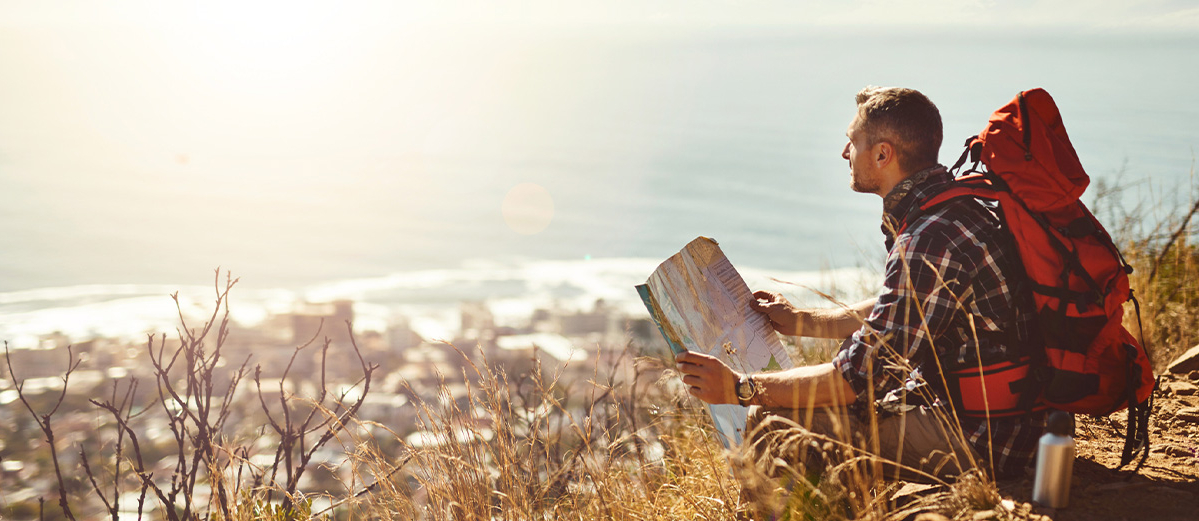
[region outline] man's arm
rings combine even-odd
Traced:
[[[770,407],[796,408],[843,405],[851,403],[856,399],[856,392],[842,374],[831,362],[770,373],[759,373],[752,376],[758,391],[749,404]],[[876,303],[875,297],[844,308],[826,309],[799,309],[779,293],[758,290],[750,306],[765,314],[776,331],[785,335],[840,339],[848,337],[860,328]],[[693,352],[683,352],[676,357],[676,361],[691,394],[709,404],[737,404],[736,384],[742,376],[715,357]]]
[[[753,374],[752,377],[757,387],[757,393],[748,405],[760,405],[765,407],[800,408],[847,405],[855,401],[857,394],[831,362],[815,365],[798,367],[778,372]]]
[[[771,322],[776,331],[785,335],[821,338],[843,339],[857,331],[863,324],[870,311],[875,305],[877,298],[871,298],[844,308],[824,309],[799,309],[779,293],[767,291],[756,291],[751,306],[755,309],[765,314]]]
[[[856,394],[850,385],[830,362],[811,366],[799,367],[772,373],[760,373],[752,376],[758,389],[757,394],[748,404],[769,407],[796,408],[844,405],[854,402]],[[679,369],[683,374],[683,382],[689,386],[688,392],[705,402],[713,404],[738,404],[735,387],[741,376],[715,357],[693,352],[684,352],[675,357]]]

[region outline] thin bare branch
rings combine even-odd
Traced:
[[[59,461],[52,424],[52,417],[57,411],[65,399],[69,386],[70,375],[78,368],[79,361],[75,359],[71,347],[67,347],[68,353],[67,369],[62,378],[63,388],[56,402],[49,412],[44,414],[37,413],[27,399],[24,393],[24,380],[18,381],[13,370],[11,356],[7,340],[5,346],[5,355],[7,368],[19,398],[26,409],[34,418],[40,429],[46,437],[46,442],[51,453],[51,458],[58,484],[59,504],[65,516],[73,521],[75,517],[70,507],[65,483]]]
[[[1189,211],[1181,221],[1161,250],[1157,255],[1154,260],[1153,266],[1147,280],[1150,284],[1153,281],[1161,265],[1175,243],[1184,233],[1187,229],[1191,220],[1199,210],[1199,198],[1197,198],[1191,207]]]

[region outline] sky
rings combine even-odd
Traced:
[[[153,0],[121,0],[101,2],[74,0],[49,2],[36,0],[5,0],[0,3],[0,27],[117,23],[146,24],[176,23],[183,19],[198,23],[280,25],[315,23],[323,25],[351,19],[360,28],[363,23],[385,25],[404,23],[578,25],[631,24],[674,24],[688,26],[747,24],[873,25],[880,26],[927,25],[985,25],[1076,28],[1096,30],[1192,30],[1199,27],[1199,7],[1192,1],[1168,0],[1069,0],[1047,1],[1021,0],[756,0],[607,0],[599,1],[523,0],[501,1],[469,0],[405,1],[228,1],[185,2]]]

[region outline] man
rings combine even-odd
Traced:
[[[842,157],[849,161],[851,189],[878,195],[884,200],[883,228],[888,252],[880,296],[839,310],[798,309],[777,293],[756,291],[755,309],[766,314],[778,332],[786,335],[846,339],[832,362],[773,373],[740,375],[715,358],[696,353],[683,353],[676,358],[691,393],[705,402],[751,404],[746,443],[773,475],[781,462],[814,474],[853,454],[870,453],[887,462],[888,477],[923,480],[950,479],[971,468],[989,469],[1002,476],[1024,472],[1043,428],[1039,413],[1003,418],[967,417],[951,406],[959,389],[945,383],[943,371],[1018,358],[1030,349],[1034,317],[1031,296],[1022,286],[1023,275],[1009,235],[993,212],[979,200],[961,197],[921,213],[919,203],[948,187],[952,177],[937,161],[943,130],[938,109],[924,95],[912,89],[867,87],[857,94],[858,111],[850,124]],[[828,450],[833,444],[851,450]]]

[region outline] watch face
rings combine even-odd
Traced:
[[[752,388],[749,382],[745,380],[739,381],[736,385],[736,393],[739,398],[743,400],[747,400],[752,397]]]

